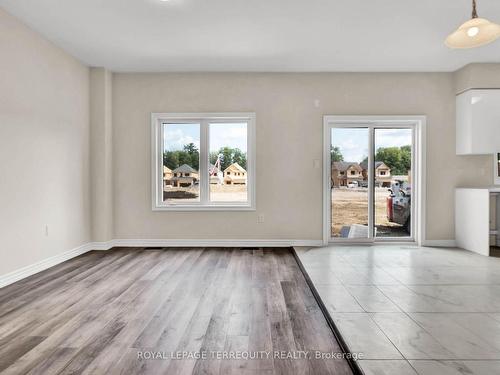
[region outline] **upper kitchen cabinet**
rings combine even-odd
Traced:
[[[459,155],[476,154],[491,154],[500,152],[500,89],[470,89],[456,96],[456,153]]]

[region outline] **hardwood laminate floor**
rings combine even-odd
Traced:
[[[100,252],[90,252],[16,283],[0,289],[0,371],[4,374],[307,374],[352,374],[345,359],[328,359],[329,353],[339,353],[340,349],[323,316],[290,250],[286,249],[263,249],[256,250],[201,248],[150,249],[131,248]]]

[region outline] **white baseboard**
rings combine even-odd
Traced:
[[[454,240],[425,240],[423,246],[432,247],[457,247],[456,241]]]
[[[307,240],[285,239],[271,239],[269,240],[261,239],[173,239],[116,239],[106,242],[94,242],[94,250],[107,250],[113,247],[206,247],[282,247],[305,246],[318,247],[325,246],[322,240]],[[422,246],[437,247],[457,247],[456,240],[425,240]],[[394,242],[395,245],[408,244],[404,242],[398,243]]]
[[[281,247],[304,246],[322,246],[322,240],[262,240],[244,239],[240,240],[236,239],[232,240],[208,239],[202,240],[178,239],[116,239],[111,241],[101,242],[91,242],[78,247],[9,273],[4,275],[0,275],[0,288],[1,288],[47,269],[68,260],[92,250],[108,250],[114,247]]]
[[[94,243],[94,250],[106,250],[115,247],[281,247],[304,246],[323,246],[322,240],[289,240],[273,239],[269,240],[253,239],[166,239],[116,239],[108,242],[98,242]]]
[[[111,249],[112,247],[116,246],[114,243],[115,240],[109,240],[111,241],[99,242],[92,242],[88,244],[91,246],[91,250],[103,251]]]
[[[72,249],[30,265],[4,275],[0,275],[0,288],[8,285],[25,278],[47,269],[68,260],[85,253],[93,249],[93,243],[88,243]]]

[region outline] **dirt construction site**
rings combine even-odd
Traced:
[[[355,224],[368,225],[368,188],[348,188],[342,187],[340,188],[333,188],[331,192],[332,224],[332,237],[340,237],[341,227],[348,226]],[[399,237],[410,236],[403,226],[388,221],[387,214],[386,201],[390,191],[386,188],[375,188],[375,217],[376,235],[380,237]]]
[[[210,200],[216,202],[245,202],[247,199],[247,185],[230,185],[222,184],[224,185],[210,184]],[[193,186],[185,187],[166,187],[164,190],[164,201],[176,201],[180,203],[187,202],[194,202],[199,201],[199,188],[198,184]]]

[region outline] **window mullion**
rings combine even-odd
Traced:
[[[203,206],[209,204],[209,187],[208,168],[208,164],[209,134],[209,122],[206,120],[202,120],[200,126],[201,124],[200,145],[200,162],[199,160],[200,168],[200,202]]]
[[[162,120],[157,122],[155,131],[156,133],[156,143],[157,151],[156,178],[157,178],[156,183],[157,187],[155,197],[156,201],[160,204],[163,202],[163,165],[164,143],[163,141],[164,137],[164,128],[162,124]]]
[[[369,135],[368,160],[368,201],[368,225],[369,239],[373,241],[375,237],[375,230],[374,226],[375,220],[375,147],[374,140],[375,128],[372,124],[368,127]]]

